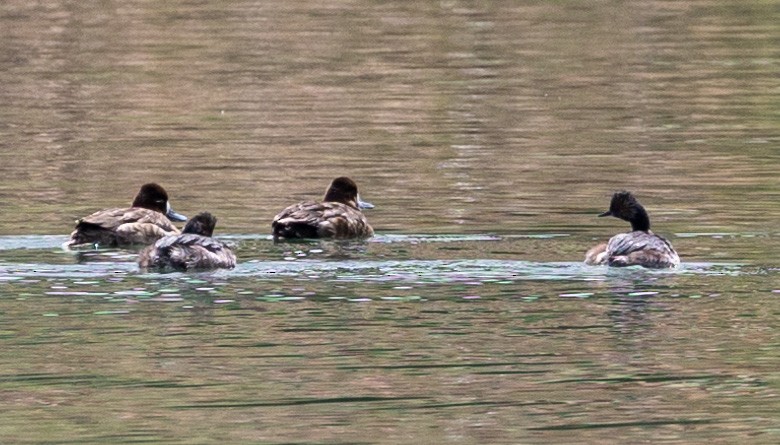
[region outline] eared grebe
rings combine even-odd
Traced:
[[[649,216],[643,207],[630,192],[621,191],[614,194],[611,201],[609,210],[598,217],[612,216],[622,219],[631,223],[632,231],[613,236],[607,243],[602,243],[590,249],[586,254],[585,263],[593,265],[627,266],[638,265],[650,268],[670,268],[677,267],[680,263],[679,257],[669,241],[664,238],[653,233],[650,229]]]

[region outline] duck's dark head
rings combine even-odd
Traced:
[[[212,237],[217,220],[218,219],[208,212],[203,212],[196,215],[189,220],[183,229],[182,233],[196,234],[208,237]]]
[[[187,221],[186,216],[179,214],[172,209],[170,205],[168,195],[162,186],[155,183],[149,183],[143,185],[133,201],[132,206],[144,208],[159,212],[165,214],[171,221]]]
[[[375,208],[373,204],[366,202],[360,200],[357,185],[353,180],[347,177],[340,177],[333,180],[326,192],[323,200],[327,202],[338,202],[352,207],[356,209],[368,209]]]
[[[609,210],[597,216],[600,217],[612,216],[630,222],[633,230],[649,231],[650,227],[649,217],[646,211],[643,207],[633,195],[633,194],[627,191],[620,191],[613,194],[611,201]]]

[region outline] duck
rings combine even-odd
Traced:
[[[188,220],[185,216],[174,211],[170,204],[168,195],[163,187],[155,183],[149,183],[142,185],[129,208],[113,208],[101,210],[83,218],[77,220],[75,229],[70,236],[70,240],[63,245],[68,248],[84,245],[115,247],[135,245],[148,245],[165,236],[179,233],[178,229],[173,225],[172,221],[182,222]]]
[[[307,201],[292,205],[284,209],[274,217],[272,224],[273,237],[275,241],[286,239],[322,238],[345,239],[364,239],[373,236],[374,232],[361,210],[374,208],[373,204],[360,200],[357,184],[351,179],[347,177],[338,177],[331,182],[321,202]]]
[[[141,251],[138,258],[139,267],[144,270],[171,271],[182,271],[223,269],[233,269],[236,264],[236,256],[228,244],[211,237],[218,219],[208,212],[202,212],[191,218],[184,227],[181,234],[165,236]]]
[[[650,231],[650,220],[647,212],[632,193],[627,191],[620,191],[613,194],[608,212],[600,213],[599,217],[613,216],[631,223],[632,231],[615,235],[606,243],[601,243],[588,250],[586,254],[585,263],[591,265],[605,265],[622,267],[638,265],[648,268],[674,268],[680,266],[680,258],[670,242],[666,239]]]

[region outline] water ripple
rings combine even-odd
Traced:
[[[636,267],[622,269],[589,266],[578,262],[543,262],[496,260],[416,260],[382,261],[361,260],[327,261],[305,259],[296,261],[270,261],[252,260],[239,264],[235,269],[212,272],[225,278],[238,277],[274,278],[289,277],[330,280],[340,282],[438,282],[449,283],[468,282],[540,280],[569,281],[604,281],[614,278],[643,278],[657,276],[701,275],[736,275],[766,273],[743,267],[737,264],[689,263],[676,270],[650,270]],[[106,261],[75,264],[6,263],[0,265],[0,281],[18,280],[24,277],[47,277],[92,278],[141,273],[135,262],[119,261]],[[141,274],[145,276],[156,276],[160,274]],[[182,274],[168,274],[174,276]]]

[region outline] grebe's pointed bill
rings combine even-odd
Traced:
[[[172,221],[178,221],[180,222],[187,221],[187,217],[174,211],[172,207],[171,208],[170,203],[166,203],[167,210],[166,211],[166,217]]]
[[[359,196],[357,198],[358,208],[362,210],[365,209],[372,209],[376,207],[371,203],[367,202],[361,200]]]
[[[613,215],[611,211],[609,210],[605,212],[598,215],[598,217],[604,217],[611,216]]]

